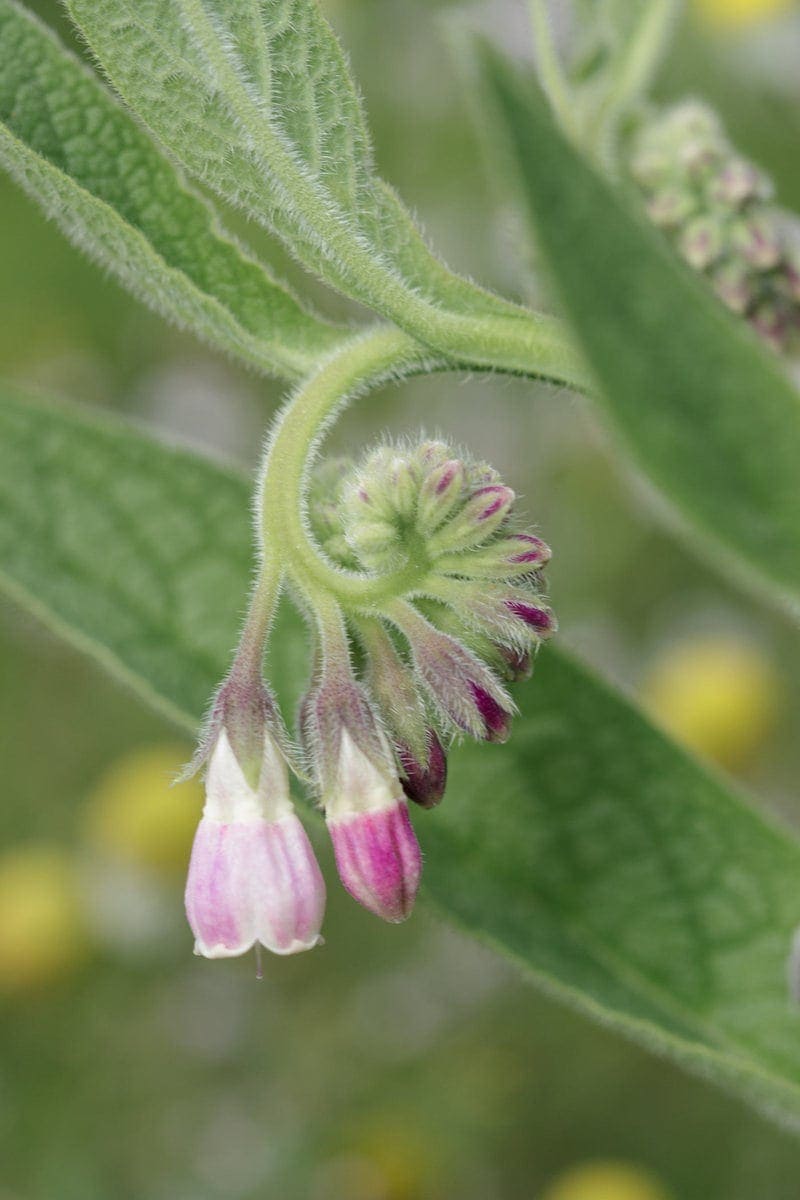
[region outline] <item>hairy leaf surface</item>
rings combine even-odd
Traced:
[[[11,0],[0,0],[0,163],[77,245],[84,249],[136,295],[165,316],[210,343],[262,369],[292,379],[305,375],[315,361],[334,346],[341,334],[305,310],[296,298],[226,233],[205,201],[189,188],[144,131],[91,73],[60,45],[45,26]]]
[[[189,173],[280,236],[304,265],[341,291],[370,306],[425,343],[463,362],[483,363],[582,385],[584,374],[564,328],[550,317],[526,312],[450,272],[432,253],[399,198],[376,174],[361,103],[340,47],[313,0],[67,0],[67,8],[117,90]]]

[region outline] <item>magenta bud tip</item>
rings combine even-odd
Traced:
[[[470,686],[474,699],[485,728],[485,740],[495,743],[502,743],[506,741],[510,733],[510,714],[484,689],[473,682]]]
[[[553,631],[555,626],[553,617],[549,610],[519,600],[511,599],[505,602],[505,606],[511,613],[537,632],[540,636],[544,636]]]
[[[530,678],[533,668],[533,661],[529,651],[514,649],[502,646],[497,646],[498,651],[503,661],[504,673],[509,682],[520,682]]]
[[[470,499],[485,498],[486,504],[476,518],[480,521],[488,520],[502,510],[510,508],[515,498],[515,493],[509,488],[503,485],[492,484],[483,487],[474,492]]]
[[[404,776],[401,780],[404,792],[408,798],[424,808],[434,808],[441,800],[445,791],[447,776],[447,756],[436,733],[431,732],[429,736],[428,761],[426,766],[422,765],[407,745],[398,742],[397,749],[398,757],[403,768]]]
[[[435,486],[435,494],[440,495],[450,487],[456,476],[462,469],[459,461],[455,460],[450,460],[439,469],[439,476]]]
[[[551,560],[551,551],[545,542],[533,535],[527,534],[514,534],[512,539],[520,545],[518,552],[510,555],[508,561],[512,564],[543,566]]]
[[[342,819],[328,822],[338,871],[343,885],[352,897],[377,916],[390,923],[400,923],[410,915],[419,885],[422,863],[420,849],[411,824],[405,800],[399,800],[387,808],[348,815]]]

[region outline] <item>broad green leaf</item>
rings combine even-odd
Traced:
[[[513,959],[551,991],[656,1050],[664,1051],[694,1070],[742,1091],[785,1121],[800,1121],[800,1016],[786,996],[785,963],[793,927],[800,916],[800,846],[745,805],[726,783],[705,771],[583,667],[549,646],[543,651],[533,681],[517,693],[522,714],[507,746],[464,746],[453,751],[450,791],[442,808],[415,820],[426,856],[425,885],[428,900],[443,914]],[[227,666],[252,572],[248,483],[227,469],[162,445],[112,420],[7,394],[0,400],[0,568],[7,590],[181,721],[196,726],[213,687]],[[303,622],[285,611],[274,639],[269,671],[284,696],[296,696],[309,671]]]
[[[570,321],[596,377],[604,410],[640,466],[710,553],[717,556],[744,581],[766,589],[796,612],[800,609],[800,399],[775,356],[763,348],[744,324],[737,322],[694,274],[675,256],[659,233],[572,148],[556,127],[534,82],[516,77],[498,56],[484,49],[486,81],[505,117],[509,140],[515,151],[538,244]]]
[[[452,358],[545,376],[578,385],[583,383],[582,369],[562,325],[549,317],[529,313],[454,275],[432,254],[398,197],[377,176],[361,104],[340,47],[313,0],[67,0],[67,8],[117,90],[189,173],[281,237],[293,254],[324,280],[396,322],[404,330]]]
[[[75,242],[155,310],[209,342],[257,367],[291,379],[306,375],[316,360],[334,346],[341,333],[305,311],[297,299],[224,231],[206,202],[186,185],[144,131],[114,99],[104,86],[58,43],[45,26],[11,0],[0,0],[0,163]]]

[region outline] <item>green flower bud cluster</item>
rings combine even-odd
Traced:
[[[687,263],[706,277],[727,307],[747,320],[767,343],[782,351],[790,349],[800,327],[800,242],[796,222],[773,202],[771,182],[759,169],[736,153],[714,112],[699,101],[685,101],[663,112],[643,127],[634,143],[629,170],[643,194],[650,217],[668,236]]]
[[[422,440],[413,444],[384,443],[356,463],[337,459],[318,465],[309,486],[308,520],[320,547],[338,567],[377,575],[387,581],[387,597],[382,603],[349,613],[351,630],[360,646],[362,684],[395,748],[407,795],[425,805],[437,802],[444,787],[445,745],[455,733],[498,742],[508,737],[513,705],[503,685],[528,676],[536,647],[555,630],[555,620],[543,597],[542,571],[551,553],[541,538],[523,528],[515,509],[515,496],[490,466],[457,453],[444,441]]]
[[[342,458],[323,462],[313,472],[309,490],[309,518],[314,536],[328,556],[342,567],[384,573],[426,563],[436,576],[478,581],[487,585],[478,589],[484,596],[491,594],[491,583],[530,577],[548,562],[551,552],[541,539],[523,529],[515,509],[515,493],[503,484],[495,468],[457,453],[441,440],[423,440],[413,445],[386,443],[367,453],[359,464]]]

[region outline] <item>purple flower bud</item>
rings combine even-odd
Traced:
[[[489,484],[474,491],[460,510],[431,538],[428,548],[432,556],[464,550],[481,544],[493,536],[506,520],[515,500],[515,494],[511,489],[501,484]]]
[[[526,649],[522,650],[501,645],[497,645],[495,649],[501,661],[503,675],[510,682],[521,682],[530,678],[533,670],[533,661],[530,651]]]
[[[434,731],[430,730],[428,736],[428,753],[427,762],[421,762],[407,744],[396,743],[396,751],[404,773],[401,781],[403,789],[407,797],[424,808],[434,808],[441,800],[445,791],[447,776],[447,759],[446,754],[438,737]]]
[[[508,611],[536,632],[537,636],[541,638],[547,637],[555,631],[556,627],[555,619],[551,610],[545,606],[519,599],[513,598],[505,601],[505,606]]]
[[[398,624],[408,639],[416,669],[434,702],[444,718],[459,730],[479,740],[503,741],[508,733],[513,706],[505,691],[489,669],[473,654],[454,638],[438,630],[408,604],[397,604],[396,611]]]
[[[484,724],[484,739],[490,742],[501,743],[506,741],[510,732],[510,713],[498,702],[493,694],[482,687],[474,681],[470,681],[469,685]]]
[[[399,799],[387,806],[327,818],[340,880],[352,897],[377,916],[391,923],[400,923],[410,915],[419,885],[422,865],[421,854],[409,817],[406,801]]]
[[[248,783],[223,727],[213,749],[206,782],[207,804],[194,841],[185,895],[187,917],[196,941],[196,953],[212,958],[240,955],[259,943],[276,954],[290,954],[313,947],[320,941],[319,933],[325,906],[325,887],[311,845],[289,799],[286,768],[275,741],[266,733],[261,775],[256,789]]]
[[[550,561],[552,552],[547,544],[539,538],[530,534],[520,533],[511,535],[505,544],[509,546],[508,561],[513,564],[518,564],[533,567],[542,567]],[[518,550],[513,547],[519,546]]]

